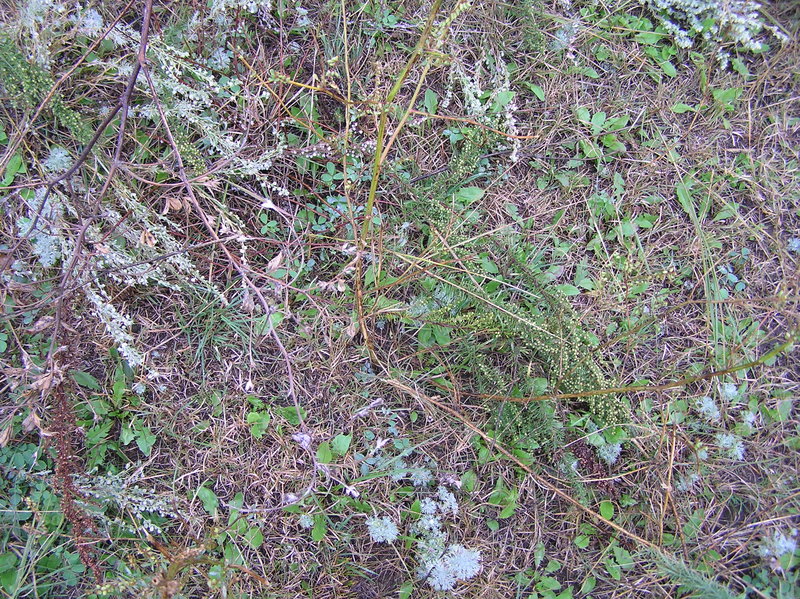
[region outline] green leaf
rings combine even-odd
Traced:
[[[505,506],[498,515],[498,519],[506,519],[510,517],[515,513],[517,506],[516,501],[512,500],[507,504]]]
[[[546,576],[541,578],[539,582],[535,585],[537,590],[548,590],[553,591],[561,589],[561,584],[556,578]]]
[[[601,158],[603,154],[601,150],[590,140],[581,139],[579,143],[580,143],[581,149],[584,155],[587,159],[592,159]]]
[[[290,424],[294,426],[299,426],[300,422],[300,418],[298,415],[296,406],[287,406],[275,408],[278,415],[285,419]],[[300,416],[305,420],[307,413],[305,408],[300,407]]]
[[[491,531],[495,532],[500,529],[499,528],[499,524],[496,520],[492,519],[491,519],[486,522],[487,526]]]
[[[584,67],[580,70],[581,74],[582,74],[593,79],[597,79],[601,77],[600,76],[599,74],[594,68],[590,67]]]
[[[254,549],[257,549],[263,544],[264,538],[262,531],[257,527],[250,527],[247,531],[243,536],[245,543]]]
[[[612,502],[608,500],[603,500],[600,504],[599,512],[602,517],[608,520],[612,520],[615,511],[614,506]]]
[[[666,75],[672,78],[676,77],[677,71],[675,67],[671,61],[666,60],[661,62],[660,66]]]
[[[348,435],[340,434],[333,438],[331,442],[331,450],[335,455],[340,456],[344,456],[347,452],[350,446],[352,439],[352,435]]]
[[[133,428],[129,422],[125,422],[127,423],[123,423],[120,433],[119,439],[122,444],[126,446],[130,444],[135,438],[135,434]]]
[[[207,513],[213,517],[215,517],[219,505],[219,501],[214,491],[204,486],[200,486],[196,491],[196,496],[201,500],[203,507]]]
[[[516,93],[512,91],[508,90],[503,90],[496,94],[492,108],[492,112],[498,112],[507,106],[513,99]]]
[[[556,289],[568,297],[580,295],[581,292],[579,288],[573,285],[569,284],[562,284],[554,286]]]
[[[156,440],[156,436],[152,432],[150,428],[146,426],[137,424],[135,428],[136,436],[136,443],[141,452],[149,457],[153,446]]]
[[[329,443],[326,441],[319,444],[316,454],[317,459],[318,463],[327,464],[331,462],[333,458],[333,455]]]
[[[97,379],[92,375],[83,371],[71,370],[70,374],[74,381],[79,385],[99,392],[101,388]]]
[[[688,112],[696,112],[697,110],[696,108],[690,105],[683,103],[676,103],[671,107],[671,111],[677,114],[682,114]]]
[[[526,82],[524,84],[540,101],[545,102],[545,93],[542,87],[536,84]]]
[[[398,599],[409,599],[412,595],[414,588],[414,582],[409,580],[403,583],[397,592],[398,594]]]
[[[455,195],[455,200],[462,203],[466,206],[482,198],[484,194],[484,190],[477,187],[465,187],[458,190]]]
[[[586,578],[581,586],[580,591],[581,594],[585,595],[591,592],[595,588],[596,584],[596,580],[594,576],[590,576]]]
[[[467,493],[471,493],[474,491],[477,481],[477,474],[473,470],[469,470],[461,476],[461,487],[463,491]]]
[[[606,113],[601,111],[601,112],[596,113],[592,116],[591,121],[593,132],[596,135],[601,132],[606,121]]]
[[[247,424],[250,425],[250,431],[253,437],[257,439],[261,439],[265,433],[271,420],[270,414],[265,412],[258,412],[252,411],[247,414]]]
[[[605,566],[606,570],[611,577],[618,581],[621,579],[621,571],[619,566],[610,558],[605,560]]]
[[[581,549],[585,549],[589,546],[590,542],[590,537],[587,535],[579,535],[573,540],[576,546]]]
[[[424,96],[423,104],[426,111],[430,114],[436,114],[438,107],[438,94],[434,91],[430,89],[427,89]]]
[[[311,536],[313,541],[318,542],[322,540],[325,536],[327,531],[327,524],[324,515],[320,514],[314,515],[314,525],[311,532]]]
[[[21,154],[14,154],[7,164],[3,180],[0,183],[0,187],[6,187],[12,184],[17,173],[25,173],[26,170],[23,164]]]
[[[244,500],[244,496],[242,492],[237,492],[234,497],[230,502],[229,506],[231,510],[229,515],[228,524],[229,526],[233,524],[239,517],[239,512],[243,506]]]

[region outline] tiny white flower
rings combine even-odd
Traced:
[[[415,468],[410,471],[410,475],[411,481],[414,486],[426,486],[433,480],[433,476],[430,470],[423,468]]]
[[[721,398],[725,401],[731,401],[738,396],[738,387],[733,383],[725,383],[719,386],[719,391]]]
[[[429,574],[427,579],[428,583],[434,590],[441,591],[453,590],[456,582],[456,578],[453,572],[443,563],[439,562],[434,565]]]
[[[460,545],[454,544],[449,547],[444,559],[444,562],[457,579],[462,580],[467,580],[472,578],[480,572],[481,566],[481,555],[478,550],[468,549]]]
[[[378,543],[384,542],[391,543],[398,538],[399,531],[397,526],[390,517],[385,516],[383,517],[372,517],[367,520],[366,523],[372,541]]]
[[[698,411],[705,420],[710,423],[718,421],[720,418],[720,411],[713,399],[709,396],[704,396],[697,399],[695,404]]]
[[[609,465],[612,465],[617,462],[622,450],[622,446],[618,442],[613,444],[606,444],[597,449],[598,457]]]
[[[298,523],[303,529],[309,529],[313,527],[314,523],[313,517],[306,513],[304,513],[299,516]]]
[[[429,498],[423,498],[420,503],[420,510],[422,514],[431,515],[435,514],[439,510],[439,505],[433,500]]]
[[[45,169],[51,172],[58,173],[66,171],[72,166],[72,160],[69,153],[65,148],[58,146],[54,146],[50,151],[48,156],[42,163]]]

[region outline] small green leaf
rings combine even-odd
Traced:
[[[318,542],[322,540],[325,536],[327,531],[327,524],[324,515],[320,514],[314,515],[314,525],[311,532],[311,536],[313,541]]]
[[[414,588],[414,581],[408,580],[403,583],[397,592],[398,594],[398,599],[409,599],[412,595]]]
[[[491,111],[496,113],[506,107],[513,99],[515,95],[515,92],[508,90],[504,90],[497,93]]]
[[[688,112],[696,112],[697,110],[696,108],[690,105],[683,103],[676,103],[671,107],[671,111],[677,114],[682,114]]]
[[[469,205],[474,202],[481,199],[485,193],[484,190],[477,187],[465,187],[458,190],[455,195],[455,200],[461,202],[465,205]]]
[[[599,510],[602,517],[610,521],[613,518],[615,509],[614,510],[614,505],[610,500],[605,500],[600,503],[600,508]]]
[[[486,522],[487,526],[491,531],[495,532],[500,529],[499,528],[499,524],[496,520],[492,519],[491,519]]]
[[[250,527],[243,536],[245,543],[254,549],[257,549],[263,544],[264,538],[262,531],[257,527]]]
[[[333,455],[329,443],[326,441],[319,444],[316,454],[317,459],[318,463],[327,464],[331,462],[333,458]]]
[[[467,493],[472,493],[475,488],[477,480],[477,474],[473,470],[469,470],[462,475],[460,481],[462,490]]]
[[[83,371],[71,370],[70,374],[75,382],[79,385],[99,392],[101,388],[97,379],[92,375]]]
[[[595,588],[596,584],[596,580],[594,576],[590,576],[586,578],[581,586],[580,591],[581,594],[585,595],[591,592]]]
[[[545,102],[545,93],[542,87],[536,84],[529,83],[525,83],[525,85],[540,101]]]
[[[333,438],[331,442],[331,450],[335,455],[340,456],[344,456],[347,452],[350,446],[352,439],[352,435],[348,435],[340,434]]]
[[[590,542],[590,537],[587,535],[579,535],[573,540],[576,546],[581,549],[585,549],[589,546]]]
[[[666,75],[672,78],[676,77],[677,71],[675,67],[671,61],[666,60],[661,62],[660,66]]]
[[[265,434],[271,419],[270,413],[251,411],[247,415],[247,423],[250,427],[250,431],[253,437],[260,440]]]
[[[219,505],[219,501],[214,491],[204,486],[200,486],[196,491],[196,495],[201,501],[206,512],[213,517],[215,517],[217,509]]]
[[[423,104],[426,111],[430,114],[436,114],[438,107],[438,94],[434,91],[428,88],[425,93],[424,98]]]
[[[580,295],[581,292],[580,289],[573,285],[569,284],[562,284],[554,286],[556,289],[568,297]]]

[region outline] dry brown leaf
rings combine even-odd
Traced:
[[[44,316],[36,321],[31,327],[27,329],[27,333],[34,334],[40,333],[52,326],[55,320],[55,316]]]
[[[9,425],[0,430],[0,448],[3,448],[7,446],[11,438],[12,429],[13,427]]]
[[[185,208],[184,202],[182,198],[173,195],[165,198],[165,204],[163,209],[162,214],[172,211],[177,212]]]
[[[269,262],[267,265],[267,271],[272,272],[276,271],[281,266],[283,259],[283,252],[278,252]]]
[[[147,230],[143,230],[140,236],[140,243],[149,247],[155,247],[156,243],[155,237]]]
[[[35,409],[31,409],[27,417],[23,420],[22,424],[22,428],[24,432],[30,432],[34,430],[41,430],[41,420],[38,416]]]

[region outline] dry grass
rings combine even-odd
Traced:
[[[195,209],[167,214],[201,277],[221,288],[229,304],[186,284],[180,290],[109,283],[110,297],[133,318],[136,343],[158,375],[139,400],[129,393],[110,419],[113,440],[133,417],[158,438],[146,458],[134,443],[111,449],[101,469],[139,461],[154,495],[171,497],[181,518],[165,524],[166,539],[137,539],[110,528],[96,540],[107,578],[141,576],[142,586],[125,592],[166,596],[389,597],[416,577],[413,540],[404,536],[392,546],[372,543],[363,524],[369,514],[389,515],[407,531],[414,500],[433,493],[362,471],[363,457],[378,455],[378,445],[408,440],[417,466],[431,461],[436,479],[456,490],[468,470],[477,476],[473,490],[458,492],[460,512],[445,524],[452,541],[482,551],[481,575],[456,587],[453,596],[527,597],[543,575],[575,593],[594,576],[593,598],[686,596],[639,551],[642,547],[595,516],[604,498],[615,502],[614,523],[741,591],[758,570],[789,578],[755,551],[766,536],[798,526],[797,451],[798,410],[767,423],[767,413],[798,393],[800,367],[796,350],[782,353],[772,362],[735,370],[798,332],[798,254],[787,250],[788,239],[800,237],[797,16],[788,4],[775,6],[773,17],[796,35],[791,43],[748,61],[750,79],[709,66],[708,86],[684,54],[677,78],[648,76],[658,70],[640,45],[618,28],[603,32],[585,18],[571,56],[548,46],[568,16],[557,5],[537,17],[544,39],[538,48],[519,34],[530,18],[497,1],[478,5],[457,20],[421,87],[454,100],[436,116],[412,115],[398,135],[379,180],[377,205],[383,220],[369,239],[358,234],[367,192],[380,106],[402,68],[428,14],[429,5],[404,5],[398,27],[379,24],[383,7],[348,9],[347,36],[338,3],[307,5],[313,25],[302,35],[255,20],[259,35],[243,36],[236,51],[246,106],[222,100],[213,108],[244,131],[239,156],[253,158],[275,144],[277,128],[324,155],[315,173],[294,148],[279,155],[263,179],[216,174],[226,160],[208,156],[208,173],[192,186],[220,237],[243,230],[249,239],[224,241],[235,260],[220,249]],[[405,314],[429,281],[449,272],[459,284],[486,282],[481,259],[493,259],[512,286],[518,283],[499,244],[487,243],[489,230],[512,246],[541,250],[557,284],[572,284],[583,271],[595,284],[570,300],[583,326],[599,338],[598,356],[614,385],[651,384],[655,389],[630,392],[629,440],[613,466],[599,460],[580,427],[567,429],[565,446],[553,454],[512,447],[534,474],[482,443],[472,428],[423,398],[435,396],[481,430],[495,428],[494,405],[481,399],[467,345],[489,347],[489,341],[452,329],[449,343],[419,345],[420,321]],[[80,294],[64,295],[53,272],[51,288],[4,279],[3,296],[11,349],[1,355],[12,406],[0,425],[15,427],[3,446],[36,441],[36,426],[21,427],[24,414],[41,414],[42,450],[51,451],[52,404],[37,378],[50,367],[91,373],[103,386],[96,392],[65,382],[76,407],[112,395],[114,343]],[[409,208],[444,178],[461,150],[442,134],[457,127],[485,133],[484,174],[467,184],[487,190],[473,207],[481,211],[479,222],[465,227],[463,215],[454,210],[452,227],[427,238]],[[492,127],[477,125],[458,82],[448,81],[456,66],[473,75],[487,55],[512,63],[521,160],[511,163]],[[170,193],[183,194],[163,128],[130,129],[122,146],[129,157],[157,140],[163,152],[123,163],[117,176],[138,189],[140,203],[160,214]],[[742,384],[762,413],[739,461],[717,450],[717,436],[741,421],[748,404],[720,403],[724,421],[706,424],[693,407],[696,397],[719,397],[720,382]],[[631,119],[620,134],[628,149],[607,164],[581,159],[574,144],[588,133],[574,115],[579,106]],[[149,580],[185,559],[176,555],[195,546],[233,565],[215,587],[208,563],[186,559],[167,591]],[[273,335],[265,333],[241,276],[243,265],[272,308],[286,316]],[[675,197],[675,184],[690,177],[711,208],[702,223],[692,221]],[[99,75],[67,88],[70,97],[110,103],[118,92],[112,78]],[[46,123],[21,138],[24,157],[46,156],[49,146],[72,141]],[[342,167],[344,147],[365,176],[351,186],[322,182],[326,161]],[[714,105],[711,89],[743,88],[734,108],[674,113],[675,103]],[[3,219],[4,265],[31,259],[31,244],[18,244],[13,218]],[[504,394],[537,369],[511,350],[494,358],[499,368],[514,376]],[[605,222],[593,222],[588,206],[599,192],[613,194],[615,174],[626,184]],[[100,186],[115,147],[109,138],[84,168],[87,186]],[[333,229],[313,231],[306,205],[320,217],[334,193],[347,199]],[[58,343],[35,337],[31,319],[52,316],[58,296],[67,298],[58,315]],[[746,248],[750,254],[735,267],[745,289],[714,300],[725,268]],[[242,516],[265,540],[253,548],[228,517],[237,494],[244,496]],[[316,449],[337,435],[353,435],[350,450],[326,464]],[[252,396],[271,409],[272,421],[261,439],[252,434],[247,414],[257,411]],[[606,568],[613,541],[635,557],[617,581]],[[426,66],[422,59],[412,67],[394,103],[405,109]],[[614,226],[650,214],[652,228],[639,227],[624,243],[607,236]],[[516,510],[502,519],[494,494],[499,484],[516,492]],[[317,541],[298,522],[298,510],[323,519],[327,532]],[[2,118],[10,140],[19,132],[20,111],[4,100]],[[155,32],[180,19],[177,5],[156,6]],[[32,158],[21,186],[36,187],[48,173]],[[666,390],[661,383],[727,369],[734,371]],[[5,536],[0,553],[23,554],[24,539],[18,532]],[[210,515],[196,491],[206,485],[219,500],[218,515]],[[278,222],[286,237],[261,234],[261,213]],[[17,215],[15,189],[7,189],[2,206],[4,217]],[[76,268],[87,268],[102,248],[84,247]],[[691,490],[679,491],[678,481],[694,472],[702,474]],[[581,416],[571,405],[556,399],[564,421]],[[669,421],[678,399],[688,404],[683,421]],[[264,181],[298,192],[287,196],[265,192]],[[295,268],[312,258],[317,264],[296,276],[277,273]],[[309,125],[300,106],[312,100],[317,120]],[[598,79],[575,73],[575,63],[596,68]],[[440,596],[418,580],[412,596]],[[299,424],[286,415],[296,402],[306,414]],[[157,171],[169,173],[168,184],[145,184]],[[712,216],[735,203],[737,212],[716,221]],[[611,58],[597,60],[595,45],[605,44]],[[413,396],[387,381],[399,381],[420,392]],[[542,102],[522,82],[542,86]],[[482,84],[500,81],[484,67]],[[390,114],[390,135],[398,124],[399,109]],[[93,422],[67,433],[77,440]],[[68,592],[92,590],[90,579]],[[363,283],[370,267],[377,284]],[[569,169],[571,185],[556,180]],[[699,459],[698,442],[711,454]],[[577,501],[564,501],[553,485]],[[560,567],[543,572],[551,559]]]

